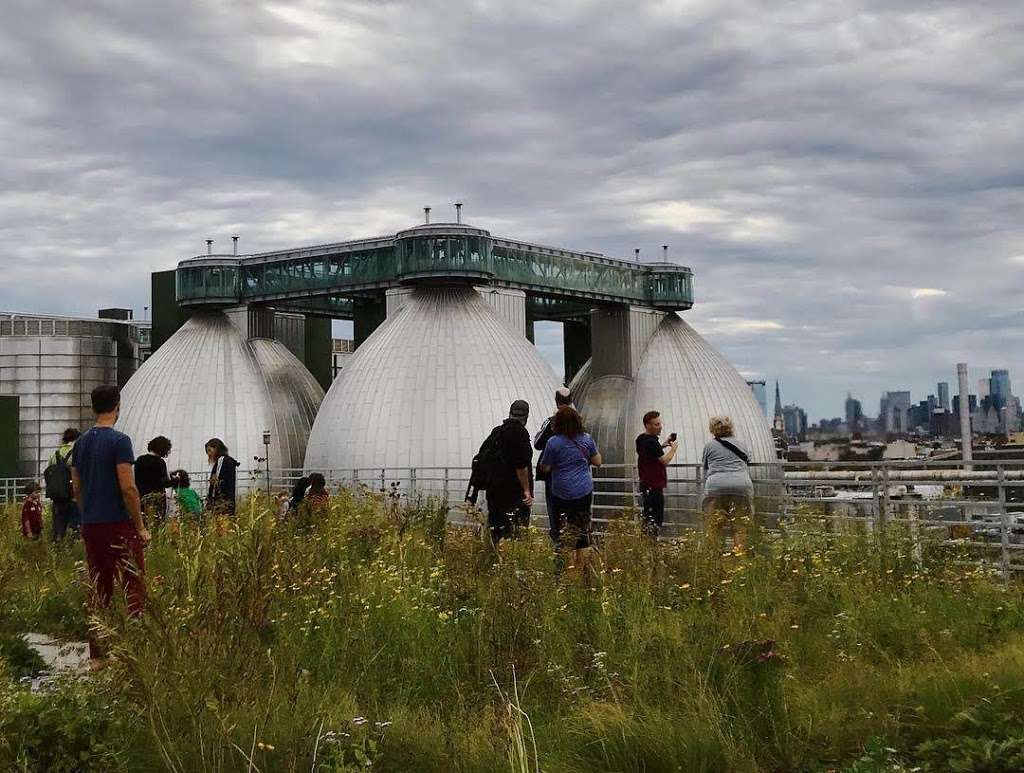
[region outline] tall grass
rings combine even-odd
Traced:
[[[407,506],[364,492],[341,492],[321,514],[280,524],[260,496],[244,502],[234,520],[173,524],[157,529],[146,559],[151,606],[142,620],[130,621],[116,610],[95,623],[108,640],[114,661],[102,678],[67,688],[105,697],[123,713],[105,743],[122,744],[116,764],[140,770],[213,771],[459,770],[464,771],[817,771],[854,763],[873,742],[907,750],[953,725],[956,713],[986,699],[1024,710],[1024,608],[1018,588],[960,562],[957,554],[926,540],[918,561],[908,536],[894,528],[882,534],[826,534],[809,513],[743,555],[712,555],[698,536],[655,546],[628,523],[620,523],[602,540],[602,572],[592,581],[558,570],[546,534],[536,529],[494,552],[479,533],[444,524],[444,509],[428,501]],[[8,507],[1,522],[0,633],[33,629],[80,637],[87,623],[79,578],[80,547],[25,543],[17,534],[15,510]],[[18,754],[18,741],[0,716],[0,767]]]

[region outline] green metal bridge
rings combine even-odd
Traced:
[[[462,223],[423,224],[390,236],[248,255],[205,255],[180,262],[175,273],[176,298],[181,307],[214,308],[242,304],[264,304],[338,318],[354,318],[359,302],[375,298],[389,288],[422,283],[460,281],[525,291],[532,319],[569,319],[597,305],[636,305],[671,311],[689,309],[693,303],[692,270],[674,263],[632,263],[595,253],[572,251],[491,236],[489,232]]]

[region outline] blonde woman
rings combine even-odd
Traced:
[[[704,472],[702,509],[707,537],[721,550],[724,546],[724,531],[730,527],[733,533],[734,549],[741,551],[746,548],[753,522],[753,485],[748,471],[749,459],[748,451],[734,436],[733,422],[723,415],[710,418],[709,430],[713,437],[704,447],[702,460]]]

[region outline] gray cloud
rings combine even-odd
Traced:
[[[1009,366],[1019,380],[1024,248],[1020,219],[1024,198],[1024,7],[1011,0],[972,4],[918,0],[785,4],[744,0],[667,0],[652,3],[344,2],[127,3],[110,0],[58,5],[14,0],[0,29],[0,231],[5,249],[0,307],[88,314],[107,304],[147,305],[149,272],[201,251],[203,238],[241,233],[244,247],[255,250],[388,232],[416,221],[419,206],[465,199],[470,219],[500,234],[628,256],[636,245],[652,258],[663,244],[696,272],[697,306],[685,316],[744,372],[781,379],[784,399],[805,405],[813,417],[839,415],[848,388],[872,407],[883,389],[909,388],[921,399],[963,359],[981,367]],[[549,356],[558,350],[558,331],[545,331],[539,343]]]

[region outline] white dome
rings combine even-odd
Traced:
[[[591,379],[589,366],[582,369],[573,383],[574,395],[590,429],[607,450],[606,458],[609,463],[635,464],[634,438],[643,431],[642,415],[650,410],[659,410],[663,423],[663,439],[673,432],[678,434],[679,448],[674,464],[700,464],[704,445],[711,439],[707,424],[712,416],[723,415],[732,418],[736,437],[749,449],[752,462],[776,462],[773,439],[766,419],[746,382],[736,369],[687,323],[674,313],[665,315],[644,350],[634,380],[617,377]]]
[[[182,468],[194,473],[209,468],[203,444],[211,437],[221,437],[244,471],[255,466],[254,457],[264,455],[262,431],[271,430],[270,463],[273,469],[301,467],[310,428],[324,392],[301,362],[282,343],[271,339],[246,339],[221,311],[195,314],[143,364],[122,390],[121,414],[116,427],[130,436],[137,455],[145,453],[147,444],[154,436],[165,435],[174,445],[167,461],[169,469]]]
[[[424,467],[468,468],[475,453],[490,430],[507,416],[512,400],[523,399],[530,403],[529,431],[533,434],[554,408],[554,393],[561,383],[532,343],[499,316],[472,288],[417,288],[406,299],[403,307],[358,348],[326,395],[311,432],[305,463],[307,471]]]
[[[732,419],[736,437],[749,449],[751,462],[776,462],[774,442],[767,421],[748,384],[733,366],[688,324],[675,314],[668,314],[648,344],[636,377],[630,425],[635,428],[634,436],[640,432],[643,413],[652,408],[661,412],[665,434],[676,432],[679,440],[678,463],[700,463],[704,446],[712,438],[707,425],[712,416],[727,416]]]

